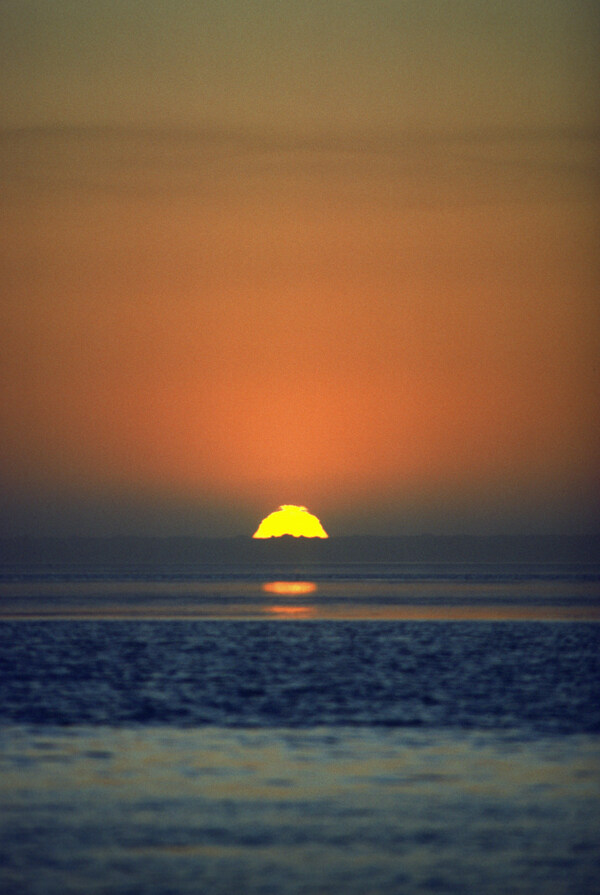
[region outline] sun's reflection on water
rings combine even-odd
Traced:
[[[317,584],[312,581],[287,581],[277,580],[263,583],[262,590],[266,593],[286,597],[296,597],[301,595],[314,594],[317,590]],[[290,604],[266,605],[262,607],[264,612],[280,618],[305,618],[314,616],[317,611],[316,606]]]
[[[264,607],[264,610],[269,613],[282,617],[301,617],[303,618],[313,616],[316,612],[316,608],[312,606],[290,605],[271,605]]]
[[[317,586],[315,582],[309,581],[279,581],[265,582],[262,586],[262,590],[267,593],[282,595],[302,595],[316,592]]]

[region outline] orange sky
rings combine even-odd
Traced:
[[[374,51],[361,62],[373,90],[386,88],[387,118],[380,120],[358,96],[340,122],[317,103],[312,121],[307,91],[287,92],[296,114],[268,120],[249,56],[236,106],[200,107],[195,118],[181,97],[171,124],[150,104],[152,81],[137,115],[126,92],[138,77],[126,69],[121,93],[93,99],[87,120],[77,102],[93,82],[83,79],[69,106],[64,85],[62,108],[32,102],[18,122],[17,81],[5,89],[0,158],[5,175],[0,251],[3,287],[1,379],[2,481],[10,496],[3,529],[10,530],[13,510],[21,528],[60,525],[60,499],[87,502],[86,521],[94,531],[93,500],[169,502],[193,508],[191,528],[202,533],[238,533],[284,502],[306,504],[331,529],[341,532],[508,524],[519,529],[593,526],[598,448],[597,311],[598,268],[597,143],[594,105],[584,96],[588,62],[564,57],[553,82],[544,62],[560,33],[549,30],[539,38],[538,103],[528,122],[521,95],[498,97],[486,120],[483,96],[493,83],[492,70],[478,85],[471,110],[457,102],[453,120],[445,120],[429,93],[422,93],[422,123],[389,104],[395,78],[401,97],[411,95],[400,70],[384,75]],[[40,64],[62,78],[91,64],[78,31],[66,28],[67,60],[45,54]],[[516,64],[517,39],[507,20],[504,48],[487,48],[495,71],[505,58]],[[35,517],[35,493],[57,500],[56,516]],[[337,79],[352,45],[351,34],[329,63]],[[374,27],[366,4],[356,3],[353,29]],[[33,31],[20,37],[22,54],[32,53],[44,35]],[[579,75],[579,104],[562,102]],[[224,508],[216,530],[202,508]],[[97,50],[109,32],[106,16],[98,25]],[[185,71],[169,56],[172,76],[183,84]],[[65,26],[73,26],[76,7],[64,4]],[[551,2],[556,27],[566,6]],[[444,81],[439,61],[424,70]],[[471,94],[450,66],[463,98]],[[27,511],[19,515],[19,495],[27,495]],[[405,46],[412,65],[420,48]],[[327,103],[342,87],[330,82]],[[415,30],[421,13],[410,5]]]

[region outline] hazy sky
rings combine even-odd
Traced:
[[[543,0],[280,2],[132,0],[1,0],[0,9],[1,320],[1,532],[252,534],[260,518],[282,503],[305,504],[335,533],[447,531],[581,531],[598,529],[598,335],[599,15],[596,2]]]

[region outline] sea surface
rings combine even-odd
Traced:
[[[9,895],[155,895],[185,893],[224,895],[376,895],[424,893],[550,895],[600,893],[600,567],[589,565],[391,565],[224,568],[144,568],[5,567],[0,578],[0,891]]]

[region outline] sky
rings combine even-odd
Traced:
[[[598,447],[599,34],[600,14],[592,0],[369,0],[281,2],[150,0],[1,0],[0,5],[0,307],[3,348],[0,354],[0,534],[252,534],[261,518],[285,503],[304,505],[319,517],[330,535],[598,531]]]

